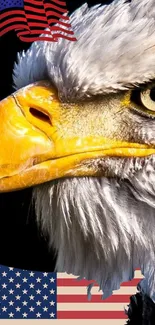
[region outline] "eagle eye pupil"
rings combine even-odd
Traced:
[[[155,101],[155,88],[154,88],[152,89],[151,89],[150,93],[150,97],[152,101]]]

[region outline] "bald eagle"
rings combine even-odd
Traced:
[[[145,278],[140,282],[140,290],[155,300],[155,157],[155,62],[155,0],[133,0],[129,3],[121,0],[108,5],[97,5],[90,8],[85,4],[74,12],[70,18],[77,41],[72,43],[61,37],[56,43],[43,41],[34,42],[28,51],[18,55],[18,61],[14,67],[13,79],[16,91],[10,96],[0,102],[0,192],[7,192],[32,187],[37,221],[42,231],[49,239],[49,246],[54,248],[57,254],[56,271],[69,273],[91,280],[96,280],[103,292],[104,298],[112,294],[112,291],[118,289],[123,281],[127,281],[133,278],[135,269],[140,268]]]

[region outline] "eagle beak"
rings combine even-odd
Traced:
[[[88,168],[85,162],[89,160],[107,156],[144,156],[150,154],[155,153],[155,149],[149,149],[146,145],[136,144],[107,139],[102,136],[95,136],[84,132],[85,126],[87,122],[87,116],[80,121],[79,112],[79,108],[75,104],[70,105],[61,103],[56,92],[49,82],[43,81],[25,87],[0,102],[0,192],[6,192],[21,189],[39,184],[55,179],[63,177],[82,176],[98,176],[98,171],[92,168]],[[92,118],[90,131],[95,121]]]

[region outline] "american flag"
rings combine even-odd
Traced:
[[[76,39],[72,30],[71,26],[67,12],[66,2],[59,0],[0,0],[0,36],[1,36],[12,30],[16,31],[17,35],[22,41],[27,42],[32,42],[38,40],[42,40],[57,41],[59,37],[67,39],[71,41],[75,41]],[[43,35],[39,37],[42,33]],[[48,28],[48,30],[44,31]]]
[[[98,288],[97,283],[93,286],[91,300],[88,300],[87,291],[87,287],[91,281],[79,280],[73,275],[64,273],[51,273],[22,270],[12,267],[0,266],[0,284],[1,288],[0,293],[0,319],[55,319],[59,320],[80,319],[84,320],[88,319],[105,320],[107,325],[109,320],[111,325],[116,325],[116,321],[118,321],[119,325],[125,324],[127,318],[124,310],[130,302],[130,296],[136,293],[136,287],[138,283],[142,278],[142,273],[138,270],[135,271],[135,277],[132,281],[123,283],[122,284],[120,290],[114,291],[112,296],[104,300],[101,299],[101,293]]]

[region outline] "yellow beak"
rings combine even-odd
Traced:
[[[61,177],[84,176],[90,175],[97,176],[99,172],[93,168],[88,168],[85,164],[86,160],[94,159],[106,156],[124,156],[128,157],[135,156],[143,156],[155,153],[155,149],[151,149],[146,145],[125,142],[108,139],[102,135],[97,135],[95,137],[93,133],[95,120],[91,120],[90,132],[84,132],[87,121],[87,116],[83,117],[81,122],[79,116],[79,106],[64,104],[59,101],[56,91],[51,87],[50,83],[42,81],[28,86],[16,92],[12,95],[0,102],[0,192],[12,191],[39,184]]]

